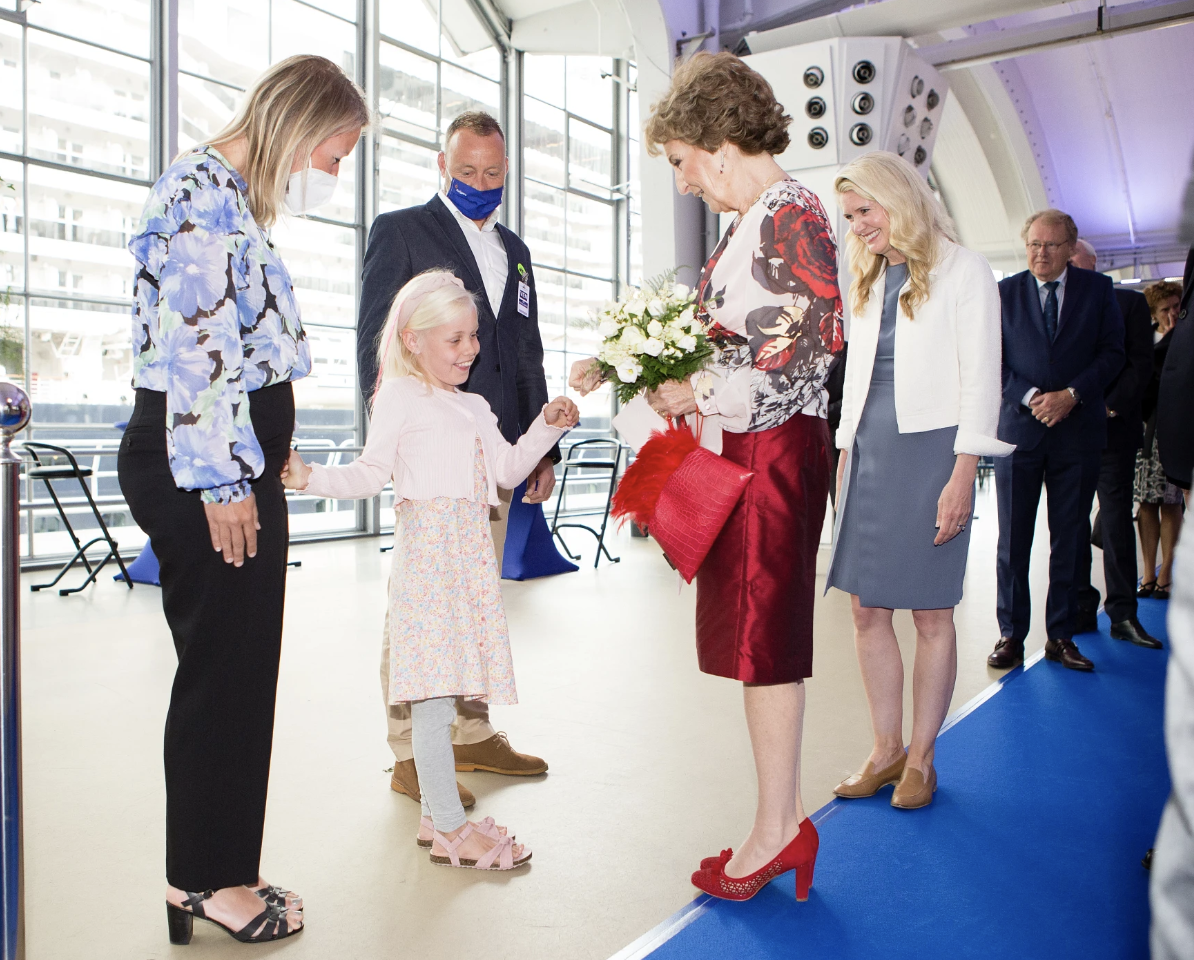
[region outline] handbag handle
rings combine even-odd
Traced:
[[[698,445],[699,446],[701,442],[703,431],[703,423],[706,418],[699,410],[695,412],[696,420],[696,426],[693,432]],[[674,419],[669,414],[666,418],[670,429],[675,424],[683,427],[687,427],[686,415],[680,415]]]

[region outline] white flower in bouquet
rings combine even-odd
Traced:
[[[621,328],[618,322],[613,316],[605,315],[601,319],[598,325],[598,332],[604,339],[608,339],[616,335]]]
[[[622,348],[620,344],[616,341],[607,341],[599,355],[599,359],[610,366],[616,367],[628,359],[630,359],[628,352]]]
[[[628,325],[621,333],[618,340],[623,349],[631,353],[641,353],[641,349],[647,338],[636,326]]]
[[[713,345],[707,341],[704,325],[696,317],[696,293],[686,285],[675,283],[673,273],[654,279],[641,290],[630,290],[625,303],[608,306],[597,315],[595,325],[603,340],[598,356],[602,377],[613,381],[617,397],[625,404],[644,390],[654,389],[668,380],[685,380],[708,363],[714,352]]]
[[[673,320],[667,324],[663,331],[664,339],[671,344],[676,344],[681,339],[686,336],[688,332],[685,326],[677,321]]]
[[[653,357],[657,357],[663,352],[665,345],[661,339],[653,336],[645,340],[641,348],[641,352]]]
[[[633,359],[627,359],[616,366],[616,372],[619,379],[625,384],[634,384],[643,371],[642,365]]]

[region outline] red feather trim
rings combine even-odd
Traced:
[[[641,528],[648,528],[664,486],[687,456],[698,448],[698,441],[687,426],[673,424],[664,432],[654,432],[638,453],[634,462],[624,473],[611,501],[611,515],[621,519],[623,525],[629,517]]]

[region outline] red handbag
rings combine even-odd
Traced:
[[[698,445],[702,419],[698,413],[697,433],[695,437],[682,418],[676,423],[670,423],[666,431],[654,433],[639,451],[635,461],[626,471],[612,500],[611,515],[625,520],[629,518],[652,535],[661,545],[667,558],[687,582],[691,582],[742,495],[753,473]]]

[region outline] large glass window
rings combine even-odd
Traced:
[[[379,152],[379,214],[425,202],[433,196],[439,185],[436,157],[442,146],[442,135],[453,118],[465,111],[482,110],[502,119],[502,57],[492,40],[464,4],[449,4],[452,18],[447,20],[442,0],[386,0],[379,8],[381,35],[378,76],[378,111],[382,122]]]
[[[524,56],[524,116],[525,230],[538,280],[540,326],[543,333],[549,393],[564,392],[571,362],[594,353],[599,343],[593,315],[636,276],[627,268],[628,252],[619,250],[630,234],[631,198],[638,190],[626,174],[631,143],[628,133],[637,134],[637,98],[627,64],[609,58],[541,55]],[[582,420],[580,436],[609,434],[613,399],[607,386],[581,400]]]
[[[34,405],[29,439],[69,446],[93,472],[90,488],[125,552],[136,550],[145,539],[128,515],[115,478],[115,451],[133,400],[130,305],[134,263],[126,248],[158,170],[153,163],[173,138],[181,150],[206,141],[232,118],[247,85],[273,62],[294,53],[313,52],[328,56],[359,80],[357,0],[178,0],[178,127],[169,138],[154,117],[153,0],[55,0],[31,5],[26,13],[0,12],[0,217],[0,374],[23,383]],[[341,171],[338,195],[316,218],[286,218],[270,231],[292,273],[313,353],[313,374],[296,384],[300,441],[351,459],[360,436],[356,410],[354,341],[362,223],[358,210],[357,163],[349,162]],[[62,555],[74,549],[43,487],[25,486],[21,549],[26,556]],[[291,529],[297,534],[349,530],[357,526],[355,505],[295,499]],[[66,502],[69,515],[85,529],[95,525],[85,504]]]
[[[70,445],[94,471],[90,486],[107,520],[119,528],[131,525],[115,480],[114,451],[121,435],[115,426],[131,409],[130,301],[134,263],[126,248],[153,179],[152,65],[150,57],[151,0],[63,0],[30,5],[26,15],[10,14],[0,21],[0,149],[9,156],[0,162],[0,364],[4,376],[22,384],[33,402],[33,421],[26,439]],[[25,484],[21,551],[26,555],[64,554],[74,548],[44,490]],[[68,514],[84,529],[95,526],[91,513],[67,501]],[[135,550],[144,537],[134,528],[122,532],[122,545]]]
[[[144,542],[123,502],[115,476],[115,450],[132,407],[130,317],[133,261],[126,248],[153,182],[174,153],[207,141],[233,117],[248,86],[271,64],[298,52],[324,55],[364,82],[360,0],[177,0],[177,64],[154,61],[158,49],[173,49],[173,42],[154,43],[162,0],[50,0],[26,5],[0,0],[0,375],[24,384],[34,404],[29,439],[68,445],[94,472],[90,487],[127,554]],[[440,186],[436,161],[446,127],[459,112],[482,108],[505,121],[505,57],[470,4],[457,0],[367,0],[376,4],[379,34],[375,89],[367,90],[378,115],[372,210],[361,204],[363,159],[342,165],[338,195],[315,216],[283,218],[270,232],[293,277],[313,355],[313,374],[296,384],[300,443],[323,463],[350,461],[364,436],[355,372],[355,331],[365,231],[375,214],[426,202]],[[534,259],[549,390],[564,393],[568,366],[597,347],[591,313],[641,277],[637,167],[638,118],[633,64],[606,58],[526,55],[524,59],[523,130],[511,132],[511,144],[521,143],[522,209],[506,207],[508,222],[520,222]],[[26,556],[60,555],[74,549],[43,489],[24,488],[22,548]],[[360,529],[356,504],[299,497],[291,500],[292,530],[298,536]],[[584,400],[584,432],[607,434],[613,401],[605,390]],[[68,507],[84,528],[91,525],[81,505]],[[170,90],[177,90],[177,104],[160,103]]]

